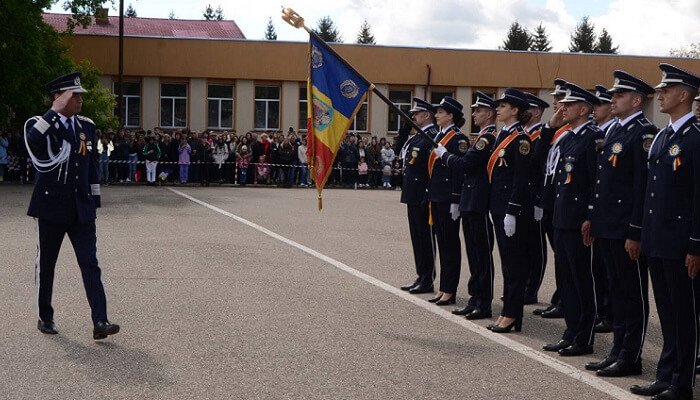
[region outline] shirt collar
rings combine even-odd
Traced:
[[[678,132],[683,125],[690,119],[695,115],[692,111],[680,118],[676,121],[671,121],[669,122],[669,126],[675,131],[673,132]]]
[[[480,130],[480,133],[482,133],[486,131],[490,128],[492,127],[495,128],[495,124],[490,124],[486,126]]]
[[[420,128],[424,131],[430,128],[435,125],[432,123],[428,123],[428,124]]]
[[[612,118],[597,127],[601,130],[605,132],[609,126],[610,126],[617,121],[617,118]]]
[[[70,119],[73,126],[75,126],[75,124],[74,117],[70,117],[70,118],[63,115],[60,113],[56,113],[58,114],[63,125],[67,128],[67,121]]]
[[[452,124],[446,127],[441,129],[440,133],[444,133],[448,131],[452,127],[456,125],[454,124]]]
[[[541,128],[542,124],[541,122],[538,122],[536,123],[525,128],[525,129],[527,132],[531,132],[536,131],[536,130]]]
[[[570,130],[576,135],[578,135],[583,128],[591,124],[591,121],[589,120],[584,123]]]
[[[505,130],[509,132],[510,132],[513,127],[519,123],[517,121],[512,124],[503,128]]]
[[[625,126],[628,123],[633,119],[642,114],[642,111],[639,111],[629,116],[623,120],[619,121],[619,122],[621,126]]]

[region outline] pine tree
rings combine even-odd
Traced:
[[[598,39],[595,50],[596,53],[613,54],[618,54],[618,50],[619,46],[613,47],[612,37],[609,34],[606,29],[602,29],[602,31]]]
[[[277,35],[274,27],[271,16],[268,20],[268,22],[265,33],[265,37],[264,35],[265,40],[277,40]]]
[[[216,15],[215,15],[212,7],[210,3],[205,9],[203,15],[204,19],[207,20],[212,20],[216,18]]]
[[[215,13],[215,19],[218,21],[220,21],[224,19],[223,9],[222,9],[221,5],[219,5],[216,10]]]
[[[551,51],[552,47],[544,26],[540,23],[536,29],[534,34],[532,40],[529,50],[533,51],[546,52]]]
[[[339,32],[334,23],[328,15],[318,21],[318,25],[314,32],[320,36],[323,41],[329,42],[333,42],[342,43],[343,39]]]
[[[168,18],[172,20],[176,19],[176,16],[173,9],[172,8],[169,14]]]
[[[132,4],[129,4],[127,9],[125,12],[125,17],[132,18],[137,17],[137,15],[136,11],[133,7]]]
[[[365,19],[357,36],[357,44],[376,44],[375,38],[371,33],[371,27],[368,23],[366,19]]]
[[[522,26],[516,21],[512,23],[510,27],[508,32],[507,37],[503,42],[502,49],[507,50],[529,50],[531,46],[533,39],[530,33]]]
[[[571,40],[569,48],[570,52],[574,52],[591,53],[595,52],[595,40],[594,25],[589,20],[589,16],[584,16],[579,24],[577,24],[575,31],[571,36]]]

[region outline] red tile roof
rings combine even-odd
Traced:
[[[167,19],[132,17],[134,18],[124,18],[124,36],[143,36],[216,39],[245,39],[245,36],[233,20],[224,20],[220,21],[212,20],[197,20]],[[109,23],[97,23],[94,17],[91,25],[86,28],[76,27],[73,33],[79,35],[95,35],[118,36],[119,32],[119,16],[108,16]],[[68,14],[43,13],[44,21],[55,28],[58,32],[62,32],[66,30]]]

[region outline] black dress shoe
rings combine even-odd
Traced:
[[[457,315],[466,315],[472,312],[475,308],[475,306],[467,304],[464,308],[452,310],[452,314]]]
[[[610,319],[606,318],[602,318],[594,327],[594,331],[597,333],[608,333],[613,332],[613,323]]]
[[[554,305],[550,305],[544,308],[538,308],[534,309],[532,313],[535,315],[541,316],[544,312],[548,311],[555,307]]]
[[[433,286],[422,285],[418,285],[416,286],[415,286],[409,290],[409,293],[414,294],[432,293],[434,290]]]
[[[561,349],[565,348],[570,346],[572,344],[568,341],[564,340],[560,340],[560,341],[556,343],[546,344],[542,347],[544,351],[557,352]]]
[[[45,334],[58,334],[57,328],[53,321],[45,322],[38,320],[37,327],[39,331]]]
[[[410,284],[404,285],[399,288],[404,291],[408,291],[413,288],[419,285],[419,281],[417,279],[416,281]]]
[[[442,297],[442,295],[440,294],[435,297],[431,298],[427,300],[428,302],[435,303],[439,301]]]
[[[478,308],[476,308],[471,312],[465,315],[466,319],[471,320],[476,320],[490,318],[492,317],[492,311]]]
[[[645,396],[653,396],[659,394],[663,392],[670,387],[670,383],[662,382],[657,380],[650,383],[646,385],[632,385],[630,388],[630,392],[634,394]]]
[[[514,328],[515,332],[521,332],[522,324],[522,318],[516,318],[508,325],[504,327],[502,327],[498,325],[493,326],[490,330],[495,333],[510,333]]]
[[[603,377],[621,377],[630,376],[641,375],[642,369],[641,360],[636,362],[632,362],[620,359],[615,362],[609,366],[602,369],[598,370],[596,374]]]
[[[108,320],[103,322],[99,322],[94,325],[93,336],[93,340],[99,340],[107,338],[107,336],[117,334],[120,330],[120,326],[115,324],[111,324]]]
[[[577,344],[572,344],[571,346],[561,349],[558,352],[560,356],[568,357],[573,356],[578,356],[585,355],[593,353],[593,346],[589,345]]]
[[[563,318],[564,316],[561,308],[557,306],[555,306],[555,307],[549,310],[542,313],[541,316],[543,318],[554,319],[559,318]]]
[[[448,299],[443,300],[439,300],[435,302],[436,305],[441,306],[455,304],[456,302],[456,296],[454,295]]]
[[[584,365],[586,370],[597,371],[608,367],[613,364],[617,361],[617,357],[615,357],[608,355],[606,358],[600,361],[594,362],[590,362]]]
[[[693,392],[691,388],[684,389],[674,386],[669,386],[666,390],[652,397],[652,400],[693,400]]]

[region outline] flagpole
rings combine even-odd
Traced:
[[[376,95],[383,101],[396,113],[405,121],[409,124],[434,147],[438,146],[434,139],[426,133],[413,121],[411,117],[406,114],[399,108],[395,104],[376,88],[374,84],[370,82],[351,65],[312,30],[306,26],[302,17],[292,9],[283,7],[282,12],[282,19],[292,26],[298,29],[303,29],[318,40],[327,50],[333,54],[349,69],[362,79],[363,81],[372,91]]]

